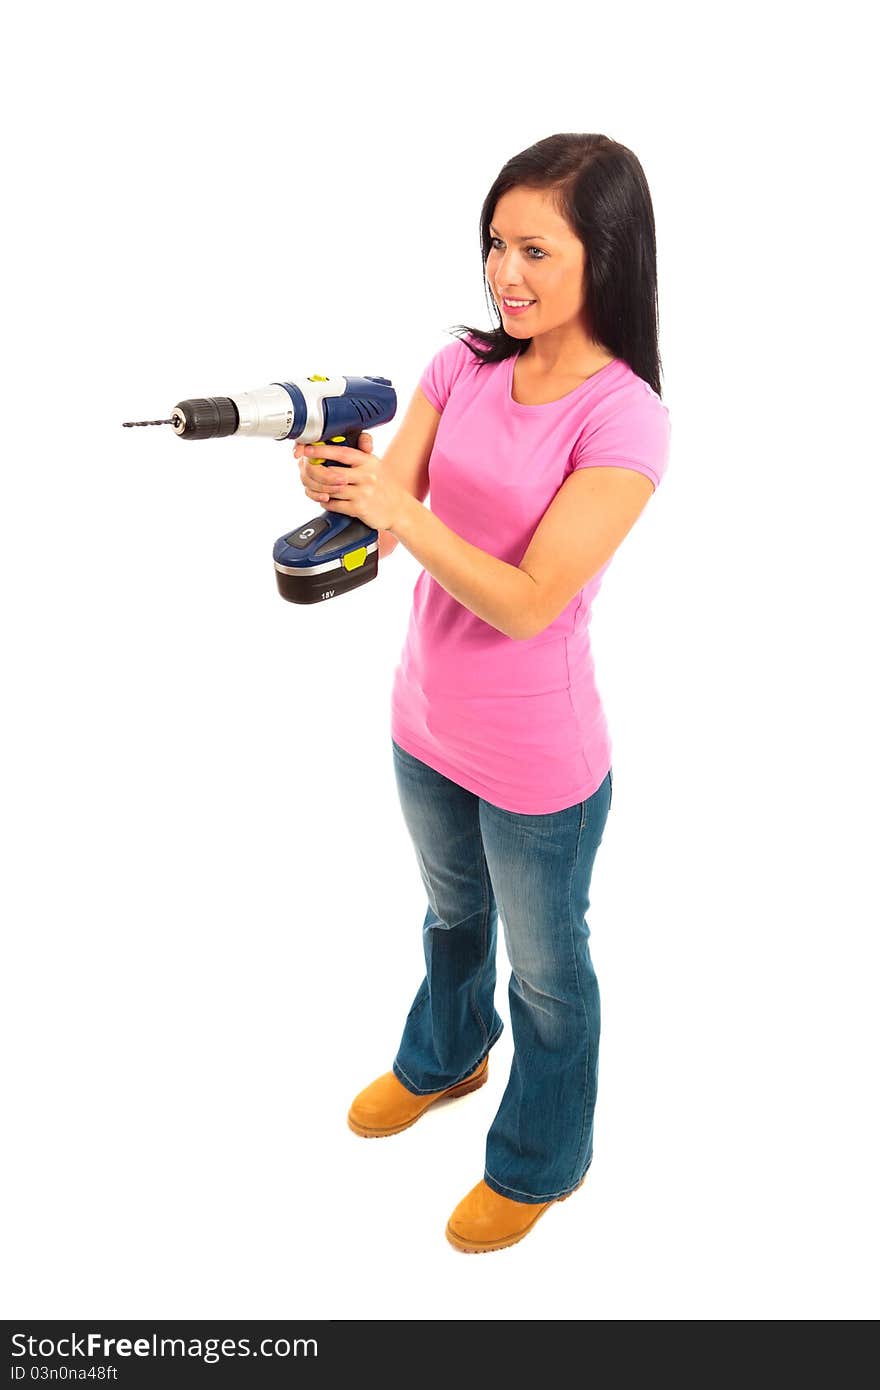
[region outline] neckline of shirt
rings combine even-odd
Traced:
[[[527,405],[515,400],[512,395],[513,387],[514,366],[519,354],[512,354],[506,361],[506,395],[508,405],[515,411],[527,413],[541,412],[576,399],[580,393],[584,392],[613,368],[627,365],[621,359],[615,358],[589,377],[577,387],[556,400],[532,405]]]

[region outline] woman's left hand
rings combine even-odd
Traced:
[[[321,500],[321,504],[328,512],[345,514],[359,519],[371,529],[388,531],[396,524],[405,495],[403,489],[383,472],[381,459],[365,449],[323,444],[306,445],[296,444],[293,455],[299,460],[302,481]],[[372,447],[371,437],[363,431],[358,439]],[[327,459],[330,466],[311,463],[310,457]],[[347,468],[332,467],[334,463],[350,464]],[[322,494],[330,494],[325,502]]]

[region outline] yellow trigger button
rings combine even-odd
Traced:
[[[327,381],[331,378],[316,374],[306,378],[310,381]]]
[[[345,436],[335,436],[331,438],[331,443],[345,443]]]

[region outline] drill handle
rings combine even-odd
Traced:
[[[338,435],[318,441],[312,447],[318,448],[322,444],[330,444],[359,449],[359,440],[361,433],[366,432],[359,426],[342,435]],[[352,466],[336,459],[330,461],[334,467],[346,468]],[[328,461],[312,454],[310,461],[315,464],[322,464]]]

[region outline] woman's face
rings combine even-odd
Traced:
[[[516,188],[508,191],[497,202],[490,228],[491,242],[486,264],[486,275],[501,316],[504,330],[513,337],[531,338],[548,330],[573,326],[584,332],[582,313],[584,301],[583,282],[586,257],[583,244],[556,210],[547,194],[534,189]],[[505,298],[536,301],[525,310],[515,311],[505,306]]]

